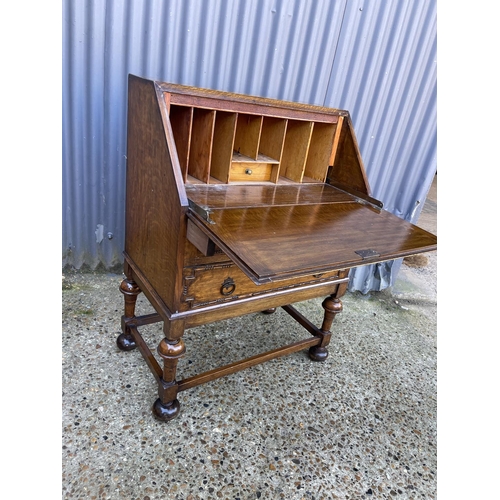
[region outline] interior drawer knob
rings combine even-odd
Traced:
[[[247,168],[245,171],[245,174],[250,175],[252,174],[252,169]]]
[[[222,284],[220,289],[220,293],[225,296],[231,295],[235,290],[236,286],[235,282],[232,278],[228,277],[229,278],[226,278]]]

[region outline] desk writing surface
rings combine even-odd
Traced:
[[[355,201],[355,197],[330,185],[321,183],[307,184],[300,184],[294,183],[281,185],[263,184],[259,185],[237,184],[202,185],[186,185],[187,196],[199,206],[213,210],[224,208],[239,208],[263,206],[332,203]]]
[[[389,260],[436,249],[437,243],[436,236],[384,210],[377,210],[370,206],[351,200],[326,203],[287,204],[217,208],[212,208],[210,212],[210,222],[193,213],[188,216],[206,234],[256,283],[264,283],[292,277],[335,269],[340,269]]]

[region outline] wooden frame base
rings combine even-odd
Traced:
[[[138,348],[157,382],[159,396],[152,406],[153,415],[160,421],[170,421],[180,413],[180,404],[177,398],[178,393],[270,360],[308,348],[310,358],[315,361],[324,361],[328,355],[327,347],[331,337],[330,328],[336,315],[343,310],[340,298],[345,292],[347,286],[346,279],[335,286],[335,291],[323,301],[324,315],[322,326],[318,328],[291,305],[280,305],[286,312],[313,336],[239,361],[238,361],[180,380],[176,379],[177,363],[184,354],[186,349],[178,329],[184,326],[184,322],[172,326],[172,321],[157,313],[140,316],[135,316],[135,302],[141,289],[132,277],[133,273],[128,267],[130,276],[123,280],[119,290],[124,294],[125,304],[125,313],[122,317],[122,332],[117,339],[117,346],[125,352]],[[139,332],[139,327],[164,321],[164,329],[167,335],[159,344],[157,351],[163,362],[162,367]],[[274,307],[261,310],[268,315],[277,309]]]

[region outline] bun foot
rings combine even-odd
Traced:
[[[155,418],[159,420],[164,422],[169,421],[176,417],[180,411],[180,402],[176,399],[164,405],[159,398],[153,403],[152,412]]]
[[[118,348],[123,351],[130,351],[136,348],[137,346],[136,342],[135,341],[132,336],[133,335],[121,333],[118,337],[116,341]]]
[[[268,308],[270,309],[263,310],[262,313],[265,314],[271,314],[275,312],[276,310],[276,308]]]
[[[309,349],[308,353],[311,360],[316,361],[324,361],[327,359],[328,355],[328,349],[324,347],[314,346]]]

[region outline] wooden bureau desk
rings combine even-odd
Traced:
[[[119,287],[126,301],[118,347],[125,351],[138,348],[158,383],[159,396],[153,406],[153,415],[164,422],[179,414],[179,392],[271,359],[307,348],[310,358],[320,362],[327,358],[333,318],[343,309],[340,298],[346,291],[350,268],[437,249],[437,237],[382,209],[382,203],[370,197],[369,187],[348,111],[200,89],[148,80],[129,75],[128,104],[126,218],[124,269],[126,277]],[[280,306],[312,334],[304,340],[179,381],[176,376],[177,363],[186,350],[182,337],[186,329],[244,314],[273,311]],[[324,295],[324,320],[320,327],[314,325],[290,304]],[[141,326],[162,321],[165,336],[159,343],[156,358],[138,331]],[[145,316],[135,316],[135,305],[138,293],[143,292],[156,312]]]

